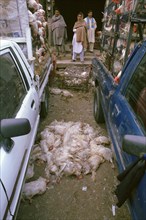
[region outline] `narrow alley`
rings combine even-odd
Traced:
[[[81,0],[1,0],[0,7],[1,16],[0,21],[0,220],[132,220],[146,220],[146,75],[146,0]]]
[[[121,209],[116,208],[114,213],[111,207],[115,207],[116,199],[114,192],[117,182],[116,178],[117,170],[116,162],[114,160],[114,168],[107,162],[103,163],[97,170],[96,175],[96,179],[93,181],[90,174],[78,177],[74,176],[65,176],[58,182],[54,184],[48,183],[46,192],[44,194],[33,197],[31,202],[22,198],[19,210],[17,220],[70,220],[130,220],[129,213],[127,206],[125,204]],[[55,120],[59,121],[70,122],[69,121],[86,123],[93,127],[99,136],[108,136],[106,129],[104,124],[97,125],[94,119],[93,112],[93,92],[94,88],[92,84],[92,75],[88,80],[88,89],[86,84],[72,86],[69,90],[62,82],[63,78],[58,77],[60,72],[64,74],[66,67],[68,67],[68,72],[70,69],[83,68],[91,68],[91,59],[94,55],[87,53],[85,59],[85,63],[84,67],[78,60],[75,64],[71,62],[71,52],[69,49],[66,56],[57,60],[57,69],[55,74],[51,80],[50,88],[68,89],[74,97],[66,97],[60,94],[50,94],[49,101],[49,111],[46,119],[41,122],[38,134],[38,136],[43,129]],[[40,176],[45,177],[45,162],[36,159],[35,164],[35,174],[33,178],[29,179],[29,181],[35,180]],[[100,53],[96,49],[95,53]],[[40,138],[38,137],[38,143]]]

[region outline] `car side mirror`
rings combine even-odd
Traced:
[[[123,139],[122,148],[126,153],[140,157],[138,156],[141,156],[142,154],[146,154],[146,137],[142,136],[132,135],[125,135]]]
[[[0,129],[0,133],[4,138],[8,138],[24,135],[28,134],[30,132],[31,128],[30,124],[28,119],[14,118],[16,119],[3,119],[1,120]]]
[[[28,134],[31,130],[31,128],[29,120],[24,118],[15,118],[13,119],[2,119],[0,122],[0,147],[4,147],[4,149],[8,152],[9,152],[13,145],[13,140],[10,138],[15,137]]]

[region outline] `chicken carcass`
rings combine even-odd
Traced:
[[[103,144],[104,145],[109,145],[110,143],[110,142],[109,138],[108,138],[104,136],[101,136],[97,137],[94,139],[97,145]]]
[[[27,169],[26,176],[26,180],[32,178],[34,175],[34,164],[29,164]]]
[[[95,181],[96,173],[96,171],[100,165],[100,164],[104,162],[104,160],[101,156],[97,155],[92,155],[89,159],[89,161],[88,159],[91,168],[92,176],[93,177],[91,177],[93,181]]]
[[[29,199],[30,199],[34,196],[38,194],[42,194],[45,193],[46,189],[47,183],[46,179],[42,177],[40,177],[36,180],[31,182],[25,183],[25,184],[23,188],[23,192],[22,193],[24,198]]]

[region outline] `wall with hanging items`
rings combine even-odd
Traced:
[[[33,48],[33,53],[36,61],[35,64],[35,73],[39,75],[42,74],[43,70],[44,69],[48,59],[51,55],[51,52],[49,40],[49,31],[50,33],[49,26],[48,17],[52,16],[51,15],[50,13],[51,9],[51,4],[52,4],[51,0],[46,1],[32,0],[27,0],[28,13],[29,19],[29,25],[31,29],[32,42]],[[42,5],[41,3],[42,1]]]
[[[48,25],[46,19],[46,14],[44,10],[42,5],[38,2],[34,0],[27,0],[28,13],[29,17],[29,23],[31,30],[32,37],[33,49],[35,49],[35,52],[37,56],[39,62],[41,63],[43,59],[45,51],[46,51],[47,47],[47,39]]]
[[[127,60],[129,55],[133,50],[136,44],[140,41],[146,38],[146,0],[107,0],[105,4],[105,10],[104,8],[103,18],[102,23],[103,21],[102,36],[101,44],[102,52],[102,59],[108,70],[112,72],[113,76],[116,76],[121,70],[123,66]]]

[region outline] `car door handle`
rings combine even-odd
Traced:
[[[120,111],[117,105],[115,103],[113,115],[118,116],[120,113]]]
[[[114,109],[115,116],[118,116],[120,113],[120,111],[117,105],[115,103],[115,111]]]
[[[35,102],[33,99],[31,103],[31,108],[34,108]]]

